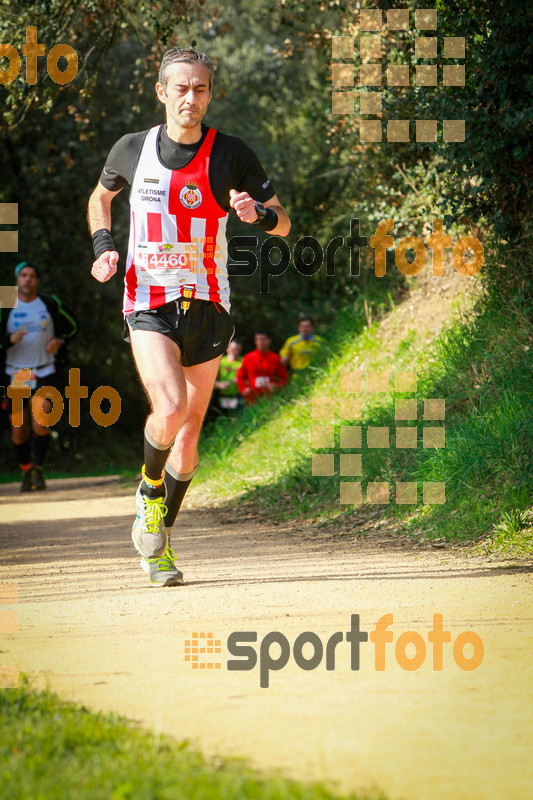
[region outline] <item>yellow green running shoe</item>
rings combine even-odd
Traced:
[[[160,587],[175,586],[183,584],[183,574],[175,565],[176,554],[169,545],[166,550],[163,556],[143,558],[141,560],[141,566],[144,571],[149,573],[150,577],[150,585],[155,588]]]
[[[166,491],[162,496],[154,498],[149,497],[141,491],[142,480],[136,493],[137,515],[132,528],[132,539],[135,547],[141,556],[148,558],[163,555],[168,548],[168,537],[163,525],[163,519],[168,510],[164,504],[166,497]]]

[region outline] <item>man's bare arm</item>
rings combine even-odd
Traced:
[[[110,232],[111,228],[111,203],[113,199],[120,191],[111,191],[105,188],[99,181],[89,200],[88,209],[88,224],[91,235],[100,230],[104,229]],[[102,253],[93,264],[91,273],[99,282],[105,282],[111,278],[116,272],[119,255],[117,251],[113,249],[109,249]]]
[[[96,231],[104,228],[111,231],[111,203],[114,198],[121,190],[113,191],[106,189],[100,181],[99,181],[89,200],[88,209],[88,224],[91,235]]]

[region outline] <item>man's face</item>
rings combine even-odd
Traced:
[[[19,294],[23,296],[29,296],[36,294],[38,286],[38,278],[35,270],[31,267],[24,267],[20,272],[17,278],[17,283]]]
[[[177,63],[167,68],[167,84],[165,89],[161,83],[156,83],[156,90],[159,100],[166,106],[167,122],[171,121],[185,128],[191,128],[199,125],[206,113],[211,97],[211,92],[209,88],[209,70],[205,65],[196,63]]]
[[[255,334],[255,343],[257,350],[263,353],[268,352],[271,341],[269,337],[264,334]]]
[[[309,320],[302,320],[299,324],[298,329],[300,334],[303,338],[307,338],[311,336],[313,332],[313,326]]]

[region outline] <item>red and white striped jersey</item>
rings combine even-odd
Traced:
[[[198,151],[186,166],[177,170],[168,169],[160,160],[157,148],[159,125],[152,128],[146,135],[132,182],[130,194],[130,232],[126,267],[123,311],[124,315],[140,310],[153,309],[177,299],[183,294],[184,288],[192,288],[192,297],[219,302],[229,312],[230,308],[227,263],[226,227],[228,214],[216,201],[211,190],[209,179],[210,156],[216,130],[210,127]]]

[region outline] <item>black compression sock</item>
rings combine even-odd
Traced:
[[[160,497],[164,496],[165,490],[165,485],[162,479],[160,486],[152,486],[148,484],[144,477],[143,479],[141,489],[142,494],[150,498]]]
[[[34,462],[35,466],[43,466],[45,459],[49,443],[49,437],[48,433],[44,435],[40,435],[33,433],[33,446]]]
[[[24,443],[20,444],[14,444],[14,448],[18,464],[19,464],[22,468],[32,464],[31,453],[31,448],[30,441],[28,438]]]
[[[163,484],[163,470],[172,446],[173,445],[165,446],[158,443],[152,438],[145,427],[144,434],[144,450],[145,464],[143,470],[143,482],[142,491],[145,495],[156,497],[162,495],[164,491]]]
[[[164,478],[167,494],[165,504],[167,508],[167,512],[164,519],[164,524],[166,528],[171,528],[174,523],[179,510],[183,501],[185,495],[194,475],[196,468],[191,473],[177,473],[171,466],[167,465]]]

